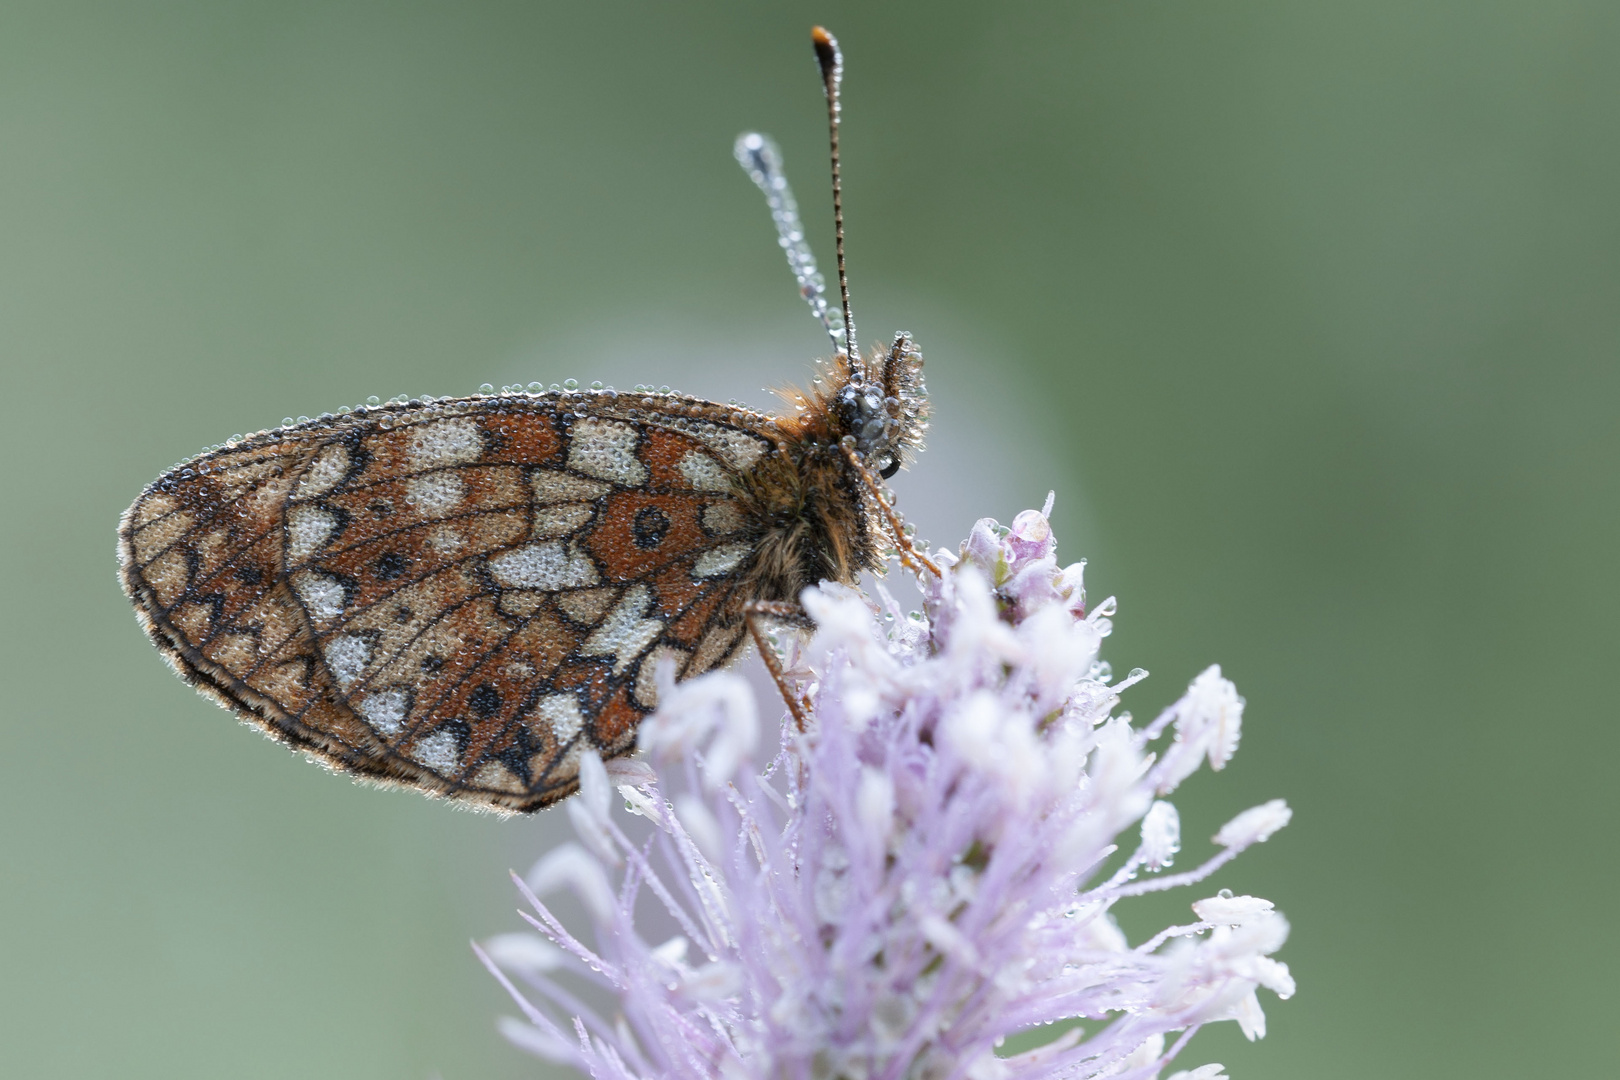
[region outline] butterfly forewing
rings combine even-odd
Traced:
[[[533,809],[569,794],[576,785],[578,751],[586,745],[609,757],[632,748],[637,721],[656,704],[655,672],[663,661],[687,677],[726,661],[743,643],[743,581],[762,527],[733,495],[738,478],[771,449],[762,418],[677,398],[636,408],[599,395],[542,395],[388,407],[262,435],[180,466],[151,486],[127,513],[121,533],[125,584],[154,637],[182,673],[276,735],[347,771],[511,810]]]

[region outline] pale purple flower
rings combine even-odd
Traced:
[[[501,935],[479,951],[525,1017],[503,1020],[502,1031],[518,1046],[602,1080],[1000,1080],[1004,1078],[1156,1078],[1204,1023],[1234,1019],[1252,1040],[1266,1031],[1257,988],[1288,998],[1295,988],[1286,966],[1273,958],[1289,927],[1268,901],[1226,892],[1191,903],[1193,919],[1131,945],[1110,910],[1135,895],[1196,883],[1289,820],[1281,800],[1245,811],[1215,833],[1221,852],[1194,870],[1166,874],[1181,846],[1179,814],[1165,798],[1203,762],[1220,769],[1237,748],[1243,701],[1215,667],[1198,676],[1181,699],[1144,727],[1113,711],[1141,670],[1117,682],[1097,655],[1115,603],[1085,611],[1081,565],[1058,567],[1046,505],[1004,527],[983,519],[957,554],[934,553],[944,577],[923,579],[924,613],[907,617],[880,588],[881,605],[852,590],[823,585],[802,598],[818,629],[805,647],[787,642],[788,673],[808,699],[814,723],[804,735],[784,721],[780,750],[761,776],[749,764],[759,734],[755,698],[743,679],[724,672],[661,687],[662,708],[641,729],[646,761],[582,761],[581,793],[567,805],[580,842],[551,850],[519,884],[538,934]],[[1006,1058],[995,1052],[1008,1035],[1076,1018],[1080,1023],[1040,1048]],[[592,922],[588,943],[558,920],[540,897],[571,889]],[[1218,1064],[1174,1074],[1177,1079],[1218,1080]],[[644,936],[655,919],[672,929],[661,944]],[[629,815],[611,810],[616,787]]]

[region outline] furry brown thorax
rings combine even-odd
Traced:
[[[762,461],[743,482],[743,495],[766,526],[753,572],[759,599],[796,602],[802,590],[823,580],[853,584],[861,572],[882,570],[884,552],[899,543],[873,502],[877,495],[847,459],[846,446],[856,450],[871,477],[888,479],[922,448],[928,409],[921,354],[909,334],[901,332],[890,347],[854,367],[842,353],[823,366],[810,391],[791,388],[778,392],[791,410],[774,418],[782,437],[782,451]]]

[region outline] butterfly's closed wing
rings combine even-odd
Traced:
[[[125,584],[156,639],[182,673],[276,735],[345,770],[503,809],[532,810],[574,790],[578,748],[588,745],[608,756],[630,750],[637,721],[655,705],[654,671],[666,656],[684,678],[725,661],[743,642],[741,581],[755,552],[761,525],[734,495],[739,478],[772,447],[759,433],[700,414],[715,407],[675,399],[651,411],[616,404],[611,398],[549,395],[394,407],[270,433],[199,459],[157,481],[129,510],[121,533]]]
[[[797,599],[817,581],[853,583],[863,571],[880,572],[891,549],[912,569],[940,571],[911,541],[881,484],[920,450],[928,412],[920,352],[906,331],[867,358],[857,348],[845,272],[838,147],[840,56],[835,40],[819,27],[813,34],[828,107],[841,313],[830,307],[774,145],[758,133],[740,136],[734,153],[767,198],[792,270],[836,351],[807,391],[780,391],[789,408],[774,417],[664,392],[516,393],[375,407],[261,434],[173,468],[138,497],[119,524],[122,580],[144,626],[181,675],[271,734],[344,771],[499,810],[535,810],[574,791],[582,748],[614,756],[633,746],[637,722],[655,706],[658,673],[668,664],[684,679],[735,656],[756,615],[805,621]],[[806,718],[767,651],[765,659],[801,728]]]

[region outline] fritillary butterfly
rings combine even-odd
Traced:
[[[920,355],[906,333],[867,360],[857,352],[845,283],[837,140],[841,59],[834,39],[818,27],[813,35],[829,106],[842,311],[829,306],[773,145],[757,134],[739,138],[736,155],[769,200],[791,267],[837,351],[810,392],[784,391],[787,408],[775,416],[663,392],[571,389],[365,406],[230,442],[171,469],[137,497],[120,524],[121,579],[145,629],[181,676],[262,730],[334,769],[499,811],[533,811],[574,791],[581,749],[611,757],[632,751],[638,722],[657,705],[657,670],[667,663],[684,679],[727,663],[743,649],[755,614],[793,617],[799,592],[824,578],[847,583],[909,544],[867,466],[887,478],[920,447],[927,414]]]

